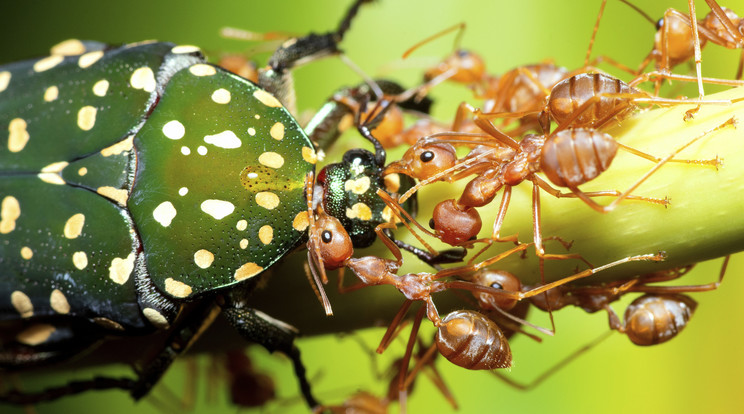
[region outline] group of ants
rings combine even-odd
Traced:
[[[618,0],[639,12],[657,28],[651,51],[635,71],[604,56],[591,59],[591,50],[607,0],[602,2],[583,67],[572,71],[548,62],[518,67],[500,75],[489,74],[480,55],[460,48],[426,72],[421,86],[393,95],[378,92],[373,104],[343,95],[338,101],[354,109],[357,128],[368,139],[386,148],[409,145],[403,157],[387,165],[382,175],[404,174],[419,181],[403,194],[376,193],[386,204],[391,220],[374,229],[395,259],[373,256],[353,257],[353,245],[340,222],[316,207],[311,217],[308,262],[328,314],[331,308],[321,291],[327,282],[326,270],[340,269],[339,290],[345,292],[368,286],[388,284],[395,287],[407,298],[387,330],[376,352],[382,353],[406,325],[405,317],[414,301],[424,302],[416,313],[403,357],[394,362],[395,373],[385,397],[359,391],[341,405],[315,407],[316,412],[386,412],[392,401],[398,401],[404,413],[407,395],[417,374],[425,372],[455,409],[458,405],[433,364],[437,351],[455,365],[479,371],[511,367],[512,357],[507,338],[518,332],[537,338],[520,328],[525,325],[551,336],[555,330],[537,327],[523,319],[529,302],[547,313],[572,304],[590,312],[607,311],[611,329],[626,334],[633,343],[643,346],[659,344],[671,339],[685,327],[696,307],[696,302],[684,293],[714,290],[721,284],[729,260],[725,258],[717,282],[691,286],[656,285],[686,275],[692,265],[598,285],[584,279],[602,270],[634,261],[663,261],[664,252],[627,257],[601,266],[593,266],[579,254],[547,254],[542,243],[549,238],[570,246],[556,235],[543,239],[540,220],[540,190],[556,197],[577,198],[599,213],[610,213],[623,199],[665,205],[669,199],[637,196],[632,191],[667,163],[677,162],[718,167],[721,160],[691,160],[675,158],[683,150],[711,133],[737,125],[734,117],[688,140],[664,157],[657,157],[622,144],[605,132],[644,106],[693,105],[684,115],[685,122],[693,118],[702,105],[731,105],[739,100],[704,100],[704,84],[740,86],[744,56],[744,19],[712,0],[705,0],[711,11],[702,19],[697,21],[694,0],[686,11],[669,9],[657,23],[628,0]],[[481,107],[461,103],[451,124],[421,116],[413,125],[404,128],[402,102],[419,100],[441,82],[453,82],[471,90]],[[467,250],[475,251],[463,266],[443,268],[435,260],[428,263],[438,271],[398,275],[404,260],[397,242],[390,237],[399,224],[404,225],[429,252],[428,257],[442,257],[419,232],[463,251],[454,257],[462,261]],[[242,350],[222,356],[236,405],[258,407],[276,397],[271,378],[256,371]],[[533,246],[544,278],[544,260],[579,259],[589,267],[570,276],[535,286],[524,286],[516,275],[491,267],[507,256],[523,253]],[[608,169],[619,148],[650,161],[652,168],[624,191],[613,190],[585,192],[577,188]],[[459,198],[441,201],[434,207],[428,230],[400,206],[424,186],[436,182],[456,182],[470,178]],[[521,243],[515,235],[500,235],[514,186],[525,181],[532,182],[533,241]],[[702,77],[700,49],[709,43],[743,51],[735,80]],[[472,292],[474,309],[459,310],[440,317],[431,295],[449,289]],[[696,82],[700,93],[697,99],[675,99],[658,96],[663,81]],[[478,238],[483,223],[477,208],[490,205],[501,189],[501,202],[489,237]],[[610,305],[626,293],[644,293],[628,306],[622,320]],[[430,346],[419,338],[419,328],[424,316],[432,322],[437,332]],[[595,67],[603,61],[633,76],[627,83]],[[483,261],[479,259],[495,242],[514,246]],[[432,36],[410,48],[405,57],[423,44],[464,27],[462,23]],[[674,74],[673,68],[688,61],[695,66],[695,75]],[[360,279],[355,286],[343,286],[343,271],[347,267]],[[638,84],[653,82],[653,93],[637,88]],[[596,197],[613,198],[608,205],[598,203]],[[583,278],[583,285],[568,283]]]

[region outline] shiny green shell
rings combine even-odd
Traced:
[[[142,327],[155,320],[137,304],[136,280],[148,279],[161,293],[173,299],[190,299],[258,275],[295,247],[303,239],[307,225],[307,206],[304,191],[306,174],[314,170],[315,152],[304,132],[274,97],[248,81],[206,62],[196,48],[162,43],[144,43],[108,50],[85,50],[83,55],[54,54],[46,58],[0,66],[0,305],[0,320],[61,315],[79,316],[113,329]]]

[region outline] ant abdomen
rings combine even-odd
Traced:
[[[508,342],[498,326],[491,320],[478,312],[467,310],[453,311],[445,316],[435,338],[436,343],[440,353],[451,362],[461,367],[473,370],[507,368],[511,366],[512,356]]]
[[[618,149],[618,143],[609,135],[595,130],[578,128],[559,131],[546,141],[541,152],[541,160],[543,171],[550,181],[559,186],[572,188],[589,181],[595,178],[609,167]]]
[[[627,308],[625,314],[625,330],[628,337],[634,344],[642,346],[655,345],[665,342],[677,335],[687,324],[697,305],[696,301],[686,295],[678,294],[672,294],[658,295],[646,294],[634,300]]]
[[[640,95],[642,93],[619,79],[600,73],[583,73],[571,77],[557,83],[553,88],[547,103],[546,110],[555,122],[561,125],[570,121],[570,125],[577,128],[582,127],[591,128],[598,127],[612,119],[621,119],[636,107],[628,95]],[[590,101],[595,101],[592,108],[582,108],[580,107]],[[613,95],[628,94],[625,98]],[[581,108],[581,112],[576,114]]]

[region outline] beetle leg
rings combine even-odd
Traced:
[[[235,307],[224,307],[224,314],[231,325],[235,327],[240,335],[246,340],[257,343],[265,347],[269,352],[280,351],[289,357],[293,364],[303,397],[311,408],[319,406],[318,402],[312,394],[311,387],[306,374],[306,370],[301,360],[299,348],[294,343],[295,338],[299,335],[297,329],[264,313],[254,309],[238,307],[241,305],[232,305]]]

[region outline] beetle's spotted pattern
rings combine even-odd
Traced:
[[[33,66],[33,70],[36,72],[43,72],[51,69],[63,62],[65,56],[59,55],[52,55],[45,58],[38,60]]]
[[[101,50],[97,50],[99,51],[94,51],[86,53],[80,56],[78,60],[78,65],[81,69],[85,69],[91,66],[98,61],[104,56],[104,52]]]
[[[27,130],[27,125],[26,121],[20,118],[15,118],[10,121],[8,128],[9,132],[8,145],[8,150],[11,152],[19,152],[25,147],[30,138],[30,136]]]
[[[45,102],[51,102],[57,99],[59,95],[59,91],[58,87],[53,85],[53,86],[48,87],[44,92],[43,98]]]
[[[164,227],[168,227],[177,214],[176,209],[170,201],[165,201],[158,205],[153,211],[153,218]]]
[[[88,105],[81,108],[78,112],[77,119],[77,123],[78,127],[84,131],[90,131],[95,125],[96,120],[97,108]]]
[[[15,229],[16,221],[20,216],[21,213],[19,201],[14,197],[9,195],[5,197],[0,205],[0,233],[5,234],[9,233]]]
[[[172,120],[165,124],[162,129],[164,135],[168,138],[174,140],[182,139],[185,134],[185,128],[182,123],[177,120]]]
[[[34,346],[39,345],[47,341],[57,328],[50,324],[40,324],[42,323],[32,325],[26,329],[17,334],[16,339],[19,342],[27,345]]]
[[[52,309],[56,312],[60,314],[68,314],[70,311],[70,306],[64,294],[58,289],[54,289],[50,296],[50,305]]]
[[[77,213],[70,217],[65,223],[63,230],[64,237],[68,239],[74,239],[80,236],[85,222],[85,215],[81,213]]]
[[[156,86],[156,82],[155,77],[153,71],[150,67],[145,66],[137,69],[132,73],[130,80],[130,85],[135,89],[141,89],[146,92],[150,92],[154,91]]]
[[[33,316],[34,310],[33,304],[28,296],[24,293],[20,291],[13,291],[10,296],[10,299],[13,306],[22,318],[27,318]]]
[[[206,135],[204,138],[204,142],[221,148],[228,149],[233,149],[241,147],[242,141],[238,138],[234,132],[229,130],[225,130],[217,134],[211,135]]]
[[[0,286],[0,295],[12,305],[13,317],[30,319],[14,333],[16,342],[32,346],[51,342],[70,334],[69,328],[55,322],[75,318],[89,328],[125,334],[170,326],[174,313],[162,310],[159,303],[139,302],[135,283],[149,277],[157,293],[174,304],[259,275],[301,242],[308,225],[304,184],[317,159],[313,146],[297,123],[271,94],[204,61],[195,47],[156,43],[133,45],[111,50],[86,50],[82,42],[70,42],[55,48],[52,57],[0,67],[0,125],[9,132],[0,136],[0,147],[16,150],[0,152],[0,256],[6,269],[37,281],[32,286],[18,278]],[[34,320],[52,316],[57,318],[51,325]]]
[[[272,126],[270,130],[270,134],[272,138],[281,141],[284,137],[285,127],[283,123],[279,122],[277,122]]]
[[[26,246],[23,246],[20,251],[21,257],[26,260],[30,260],[33,256],[33,251],[30,247]]]
[[[92,90],[95,96],[103,97],[106,96],[107,92],[110,85],[108,81],[105,79],[103,79],[98,81],[93,85]]]

